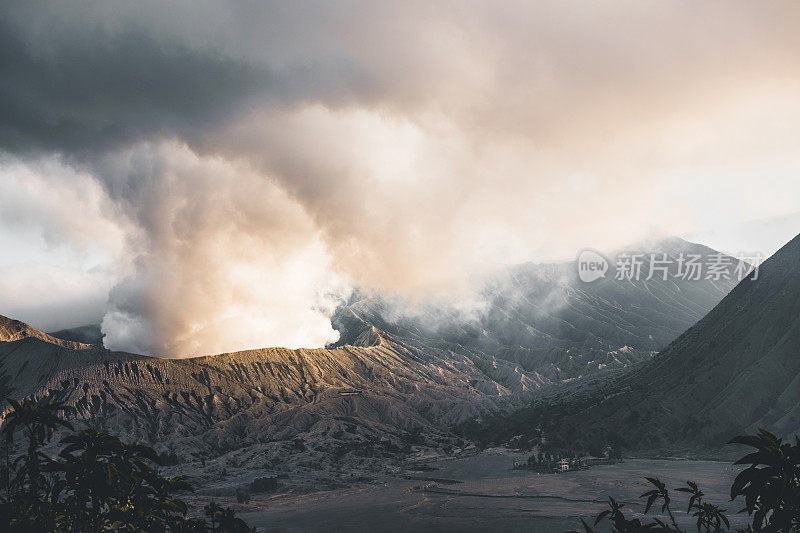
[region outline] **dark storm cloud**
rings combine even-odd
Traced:
[[[59,18],[48,16],[46,4],[6,5],[0,21],[0,147],[10,152],[37,150],[58,151],[79,156],[100,153],[123,144],[156,137],[177,137],[202,144],[208,132],[256,106],[285,106],[313,98],[317,90],[335,95],[345,84],[358,78],[351,63],[331,57],[325,64],[315,64],[314,60],[271,68],[259,61],[233,57],[214,47],[191,47],[180,39],[167,35],[156,35],[139,21],[120,29],[112,29],[89,18],[84,24],[62,23]]]
[[[426,297],[433,291],[456,292],[491,265],[535,259],[563,259],[582,246],[614,248],[641,237],[651,224],[675,234],[747,211],[749,218],[796,209],[797,141],[800,121],[797,2],[569,1],[445,2],[147,2],[3,3],[0,21],[0,152],[11,153],[12,164],[0,163],[0,204],[18,221],[34,221],[65,242],[107,235],[115,284],[106,313],[107,339],[118,346],[180,354],[274,344],[321,345],[333,334],[318,297],[342,286],[340,277],[356,285]],[[53,196],[72,189],[86,191],[61,202]],[[755,175],[762,187],[747,189]]]
[[[159,135],[173,135],[200,130],[241,110],[256,93],[262,94],[264,87],[273,87],[272,76],[263,68],[246,65],[229,59],[191,50],[179,44],[165,46],[145,31],[132,29],[119,34],[109,34],[100,28],[88,28],[81,34],[68,33],[57,27],[51,28],[49,52],[37,54],[26,42],[23,28],[9,16],[0,19],[0,69],[3,73],[3,82],[0,86],[0,142],[7,150],[22,151],[33,149],[58,150],[74,153],[101,151],[122,143]]]

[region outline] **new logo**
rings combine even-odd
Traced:
[[[604,277],[609,268],[609,264],[605,257],[592,250],[585,250],[580,253],[577,262],[579,279],[584,282],[591,282]]]

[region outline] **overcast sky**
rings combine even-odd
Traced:
[[[0,263],[0,311],[48,330],[102,320],[109,347],[157,354],[190,355],[273,345],[318,346],[337,338],[328,318],[337,296],[365,286],[414,298],[453,297],[469,289],[471,280],[498,264],[574,258],[580,248],[614,249],[652,234],[685,235],[724,250],[770,253],[800,230],[800,2],[641,0],[600,2],[559,0],[532,2],[157,2],[5,3],[0,18]]]

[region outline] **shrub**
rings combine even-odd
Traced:
[[[162,452],[158,457],[158,463],[163,466],[172,466],[176,465],[180,463],[180,461],[176,453],[172,452]]]
[[[152,448],[141,444],[127,443],[104,431],[89,429],[77,431],[62,416],[69,408],[60,402],[10,401],[12,409],[5,419],[0,433],[3,437],[6,462],[3,478],[5,482],[0,489],[0,531],[47,531],[70,532],[101,531],[216,531],[239,532],[249,531],[247,524],[235,517],[234,510],[215,507],[209,516],[211,524],[204,520],[187,517],[187,505],[176,494],[193,489],[182,477],[164,478],[157,469],[160,457]],[[69,432],[60,442],[62,446],[57,456],[51,457],[41,450],[52,438],[58,427]],[[21,441],[25,451],[11,461],[17,439]]]
[[[252,481],[249,485],[249,491],[253,493],[275,492],[278,487],[277,477],[271,476],[273,477],[267,477],[257,478]]]
[[[735,479],[730,490],[731,502],[741,495],[745,500],[745,507],[740,512],[747,512],[752,520],[744,531],[750,533],[795,533],[800,531],[800,439],[796,438],[793,446],[767,431],[761,430],[758,435],[748,435],[736,437],[729,442],[753,447],[755,451],[738,460],[733,464],[750,464]],[[609,497],[608,509],[598,514],[592,526],[582,519],[584,533],[593,533],[596,525],[606,519],[610,520],[613,533],[634,533],[648,531],[685,532],[678,525],[673,512],[671,495],[663,482],[654,476],[646,479],[654,488],[641,495],[646,501],[644,514],[648,512],[654,504],[660,503],[662,512],[670,518],[668,523],[656,518],[651,523],[626,517],[622,509],[624,505]],[[689,481],[686,485],[675,490],[689,495],[687,513],[695,519],[698,532],[717,533],[730,529],[729,520],[725,514],[726,510],[705,500],[704,495],[696,483]]]

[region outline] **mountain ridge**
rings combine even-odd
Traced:
[[[433,351],[366,327],[360,336],[362,346],[310,349],[267,348],[183,359],[164,359],[94,348],[76,350],[42,340],[31,329],[29,338],[0,343],[0,392],[4,398],[34,397],[62,401],[75,408],[75,418],[85,424],[191,458],[194,473],[206,471],[243,455],[289,469],[304,468],[300,463],[324,470],[339,460],[340,449],[371,458],[396,453],[413,433],[416,445],[431,448],[460,445],[461,440],[449,430],[459,422],[500,408],[549,382],[498,360],[450,351]],[[304,443],[297,453],[285,453],[298,439]]]

